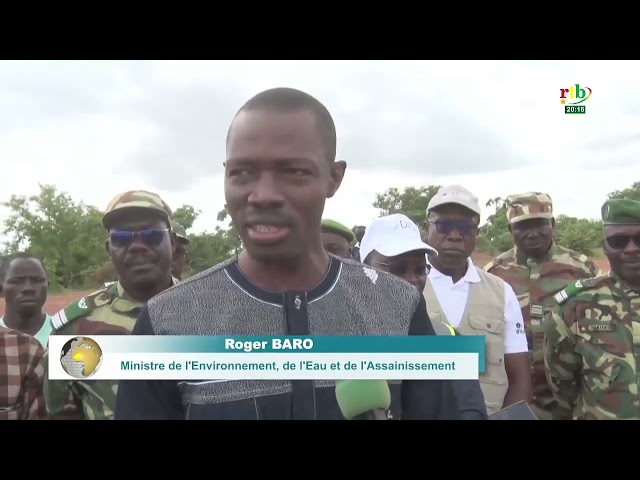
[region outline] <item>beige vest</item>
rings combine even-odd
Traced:
[[[479,375],[479,380],[483,393],[488,414],[491,415],[501,410],[508,386],[508,382],[504,362],[504,298],[504,282],[494,275],[472,266],[476,269],[481,280],[477,283],[469,283],[469,293],[465,310],[460,325],[455,329],[462,335],[485,335],[485,372]],[[426,301],[428,314],[434,324],[440,322],[449,324],[430,281],[427,279],[424,295]]]

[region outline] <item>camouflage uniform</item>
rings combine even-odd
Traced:
[[[544,358],[548,383],[557,402],[553,414],[553,419],[640,419],[640,399],[638,395],[640,368],[640,292],[629,287],[613,272],[590,279],[580,280],[568,286],[556,295],[557,307],[545,312],[544,331]],[[618,223],[626,213],[625,208],[630,210],[636,224],[640,224],[640,202],[611,200],[603,205],[603,222]]]
[[[500,255],[484,267],[485,271],[489,272],[501,278],[513,288],[519,301],[522,312],[532,364],[533,408],[540,419],[550,419],[554,401],[546,379],[543,358],[543,339],[542,322],[544,311],[556,305],[553,296],[573,281],[598,275],[599,271],[594,262],[582,254],[552,243],[551,248],[543,258],[539,259],[528,258],[515,247]],[[551,198],[547,194],[536,192],[530,192],[512,196],[507,199],[507,218],[511,224],[525,220],[536,218],[553,219],[553,206]]]
[[[130,334],[135,323],[139,311],[143,304],[130,297],[124,290],[119,282],[114,282],[101,289],[69,305],[52,317],[53,330],[51,335],[77,335],[81,336]],[[80,415],[85,419],[96,420],[113,419],[117,389],[117,381],[101,380],[97,381],[87,380],[45,380],[44,385],[44,393],[49,415],[72,416]],[[103,218],[103,226],[108,229],[114,212],[124,208],[141,208],[151,210],[159,214],[168,221],[172,211],[157,195],[149,192],[137,191],[118,195],[110,203]],[[43,361],[48,371],[48,350]],[[178,283],[174,278],[173,283]]]

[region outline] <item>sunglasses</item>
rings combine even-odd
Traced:
[[[451,233],[456,230],[464,236],[472,236],[476,234],[477,230],[477,224],[470,222],[457,222],[441,220],[433,221],[430,220],[429,222],[435,225],[437,233],[445,235],[449,235]]]
[[[170,228],[164,229],[147,229],[139,231],[114,231],[109,234],[109,240],[112,246],[119,248],[126,247],[132,244],[136,237],[140,239],[146,246],[153,247],[160,245],[164,238],[166,232],[170,232]]]
[[[637,247],[640,247],[640,234],[635,235],[633,236],[621,234],[617,234],[607,237],[606,238],[606,242],[612,249],[617,250],[623,250],[628,246],[630,241],[633,241]]]
[[[428,264],[425,265],[427,266],[413,265],[403,262],[393,262],[391,263],[377,262],[377,265],[383,266],[392,274],[396,276],[404,276],[410,272],[416,276],[426,276],[430,272],[431,266]]]

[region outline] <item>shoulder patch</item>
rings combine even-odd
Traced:
[[[483,268],[484,271],[488,272],[496,265],[495,261],[490,261],[490,262],[486,264]]]
[[[105,290],[100,290],[84,297],[77,301],[72,303],[52,316],[51,323],[54,330],[58,330],[73,321],[90,313],[94,309],[95,305],[93,297],[103,292]]]
[[[576,260],[581,263],[585,264],[588,262],[589,258],[585,255],[579,252],[572,250],[568,250],[569,255]]]
[[[568,285],[562,290],[555,295],[554,298],[558,304],[562,304],[580,292],[597,286],[601,283],[602,277],[592,277],[594,278],[580,279],[575,282]]]
[[[488,272],[493,268],[512,261],[515,259],[514,250],[510,249],[502,253],[497,256],[486,265],[483,269]]]

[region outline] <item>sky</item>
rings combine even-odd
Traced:
[[[640,61],[0,61],[0,158],[4,180],[0,200],[6,201],[11,194],[30,195],[38,192],[38,183],[52,184],[77,200],[104,209],[113,196],[126,190],[145,189],[159,193],[174,209],[188,203],[203,212],[191,231],[212,231],[217,224],[215,215],[224,206],[223,171],[226,132],[234,116],[244,102],[262,90],[284,86],[302,89],[324,103],[333,115],[338,135],[337,156],[349,165],[340,191],[326,203],[325,216],[350,226],[368,223],[379,214],[372,205],[377,194],[391,187],[459,184],[477,194],[483,207],[488,199],[524,191],[545,191],[553,197],[555,213],[596,219],[608,192],[628,187],[640,177]],[[560,101],[560,90],[576,84],[593,90],[584,115],[566,115]],[[0,222],[9,213],[0,207]],[[483,219],[492,212],[485,208]]]

